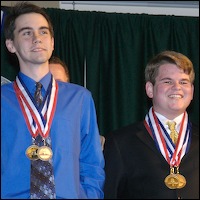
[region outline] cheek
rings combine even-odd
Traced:
[[[192,84],[191,93],[191,101],[193,99],[194,91],[194,86]]]
[[[29,42],[25,41],[20,41],[19,39],[16,43],[15,41],[15,45],[16,51],[22,51],[28,49],[30,45],[29,46]]]
[[[53,51],[54,49],[54,39],[51,39],[51,47]]]
[[[153,93],[153,97],[159,99],[163,99],[161,98],[165,97],[165,93],[166,93],[163,87],[154,87]]]
[[[190,94],[191,98],[192,101],[193,99],[194,91],[192,90]]]
[[[49,51],[52,52],[54,50],[54,46],[51,42],[48,46]]]

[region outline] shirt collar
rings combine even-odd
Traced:
[[[35,90],[35,83],[37,82],[23,73],[21,72],[20,71],[18,75],[26,86],[30,93],[33,95]],[[50,72],[48,72],[39,82],[43,85],[43,89],[45,90],[46,93],[48,87],[51,80],[51,76],[52,76]]]
[[[169,126],[165,123],[168,121],[175,121],[176,122],[176,126],[178,130],[179,128],[181,123],[184,113],[183,113],[172,120],[167,119],[166,117],[156,112],[155,113],[156,115],[161,122],[165,127],[167,127]]]

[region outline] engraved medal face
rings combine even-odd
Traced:
[[[184,176],[180,174],[176,174],[178,178],[179,182],[178,186],[177,187],[178,189],[183,188],[186,184],[186,180]]]
[[[38,157],[37,152],[39,148],[37,145],[32,145],[27,148],[25,153],[27,157],[31,160],[38,160]]]
[[[39,148],[37,152],[38,156],[39,159],[45,161],[47,161],[52,158],[53,153],[51,149],[52,148],[50,148],[46,146],[43,146]]]
[[[178,188],[179,182],[179,178],[178,180],[177,174],[171,174],[167,176],[164,181],[166,186],[171,189],[175,189]]]

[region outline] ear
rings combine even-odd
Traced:
[[[153,84],[152,83],[148,81],[145,86],[147,96],[150,98],[153,98]]]
[[[13,42],[11,39],[6,39],[6,43],[5,41],[6,45],[6,46],[9,52],[14,53],[16,52]]]

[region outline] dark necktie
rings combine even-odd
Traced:
[[[34,96],[34,98],[36,102],[37,106],[40,106],[42,102],[43,99],[41,94],[42,84],[39,82],[36,83],[36,88]]]
[[[54,177],[53,172],[52,159],[45,161],[38,159],[36,160],[31,160],[31,173],[30,196],[31,199],[56,199],[55,188]],[[41,94],[41,90],[42,86],[39,82],[39,84],[36,84],[35,101],[39,107],[42,101]],[[39,147],[44,146],[44,142],[42,138],[39,133],[34,142],[34,144],[38,146]],[[50,137],[49,137],[45,139],[45,144],[46,146],[51,148],[51,141]]]

